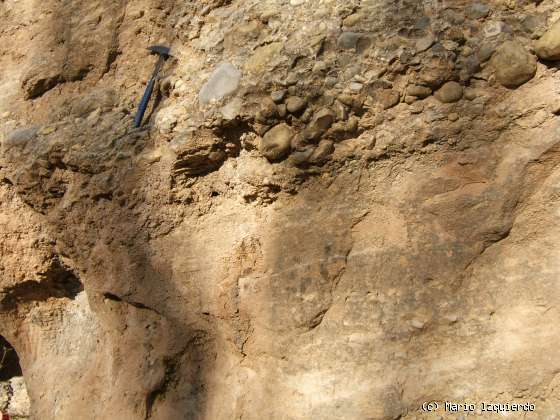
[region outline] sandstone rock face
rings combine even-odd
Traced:
[[[472,417],[444,410],[444,402],[477,404],[473,419],[556,419],[560,410],[560,298],[558,294],[560,226],[559,78],[555,64],[532,57],[533,42],[557,19],[560,1],[450,1],[224,0],[57,1],[6,0],[1,2],[0,107],[0,335],[17,351],[19,368],[0,380],[0,410],[31,419],[229,420],[294,419],[401,420]],[[155,60],[145,49],[153,43],[171,44],[175,56],[167,61],[143,127],[135,130],[132,119]],[[480,402],[534,404],[534,410],[526,413],[483,411]],[[435,413],[426,411],[426,401],[441,404]]]

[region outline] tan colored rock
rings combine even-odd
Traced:
[[[292,97],[288,97],[286,101],[286,105],[287,111],[293,114],[301,113],[306,108],[307,102],[304,98],[302,98],[295,96],[290,96]]]
[[[556,60],[560,59],[560,21],[556,21],[541,37],[535,44],[535,52],[538,57],[544,60]]]
[[[407,94],[413,96],[423,99],[431,95],[432,91],[430,88],[422,86],[416,85],[409,85],[407,89]]]
[[[451,81],[444,84],[441,88],[436,91],[434,95],[440,102],[447,103],[451,103],[459,101],[463,95],[463,87],[457,82]]]
[[[356,25],[363,19],[363,15],[360,13],[355,13],[351,15],[350,15],[343,19],[343,25],[349,27],[355,26]]]
[[[387,109],[391,108],[395,106],[399,103],[400,99],[400,95],[397,91],[390,89],[386,89],[376,93],[377,97],[383,108],[383,109]]]
[[[520,43],[513,41],[507,41],[499,47],[493,55],[491,60],[491,64],[495,70],[498,82],[504,86],[510,88],[515,88],[525,83],[533,78],[536,72],[536,58],[525,49]]]
[[[265,157],[271,161],[277,161],[283,159],[289,153],[291,146],[291,140],[294,135],[293,131],[287,124],[283,123],[274,127],[264,135],[260,143],[259,150]]]
[[[269,64],[274,58],[278,56],[284,45],[280,42],[274,42],[261,47],[257,48],[253,54],[245,64],[245,70],[251,73],[261,73],[266,70]]]

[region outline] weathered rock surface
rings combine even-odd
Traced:
[[[221,419],[418,420],[461,417],[463,413],[425,412],[424,402],[531,403],[535,408],[519,418],[553,420],[560,411],[558,341],[560,337],[559,270],[560,215],[559,77],[554,61],[535,62],[531,48],[558,16],[560,1],[399,1],[379,0],[203,1],[143,0],[129,2],[5,0],[1,2],[0,107],[0,333],[20,356],[11,374],[0,368],[0,407],[36,419]],[[132,127],[132,119],[155,60],[144,48],[154,43],[172,44],[174,56],[168,60],[141,130]],[[478,412],[480,419],[500,420],[508,413]]]

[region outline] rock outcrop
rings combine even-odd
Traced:
[[[95,0],[74,2],[7,0],[0,2],[0,76],[0,334],[18,355],[17,370],[0,380],[0,410],[35,419],[405,419],[462,418],[463,412],[446,412],[444,403],[475,403],[474,413],[485,419],[503,418],[505,407],[485,412],[481,403],[523,404],[526,419],[556,419],[560,410],[558,340],[560,336],[559,288],[560,75],[555,62],[559,0],[530,1],[248,0],[175,1],[171,0]],[[170,44],[173,56],[166,62],[143,127],[135,130],[132,120],[155,60],[145,48],[153,44]],[[440,403],[434,414],[428,411],[428,402]]]

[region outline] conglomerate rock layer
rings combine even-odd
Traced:
[[[555,57],[560,48],[560,1],[498,0],[479,2],[456,0],[77,0],[3,0],[0,9],[0,333],[17,352],[31,404],[31,419],[412,419],[463,418],[446,411],[443,402],[477,404],[473,415],[490,420],[504,415],[483,409],[482,402],[532,404],[533,411],[509,413],[514,418],[557,420],[560,412],[560,224],[560,75]],[[133,128],[134,112],[156,59],[145,48],[156,43],[172,46],[142,128]],[[440,402],[437,413],[426,412],[424,402]]]

